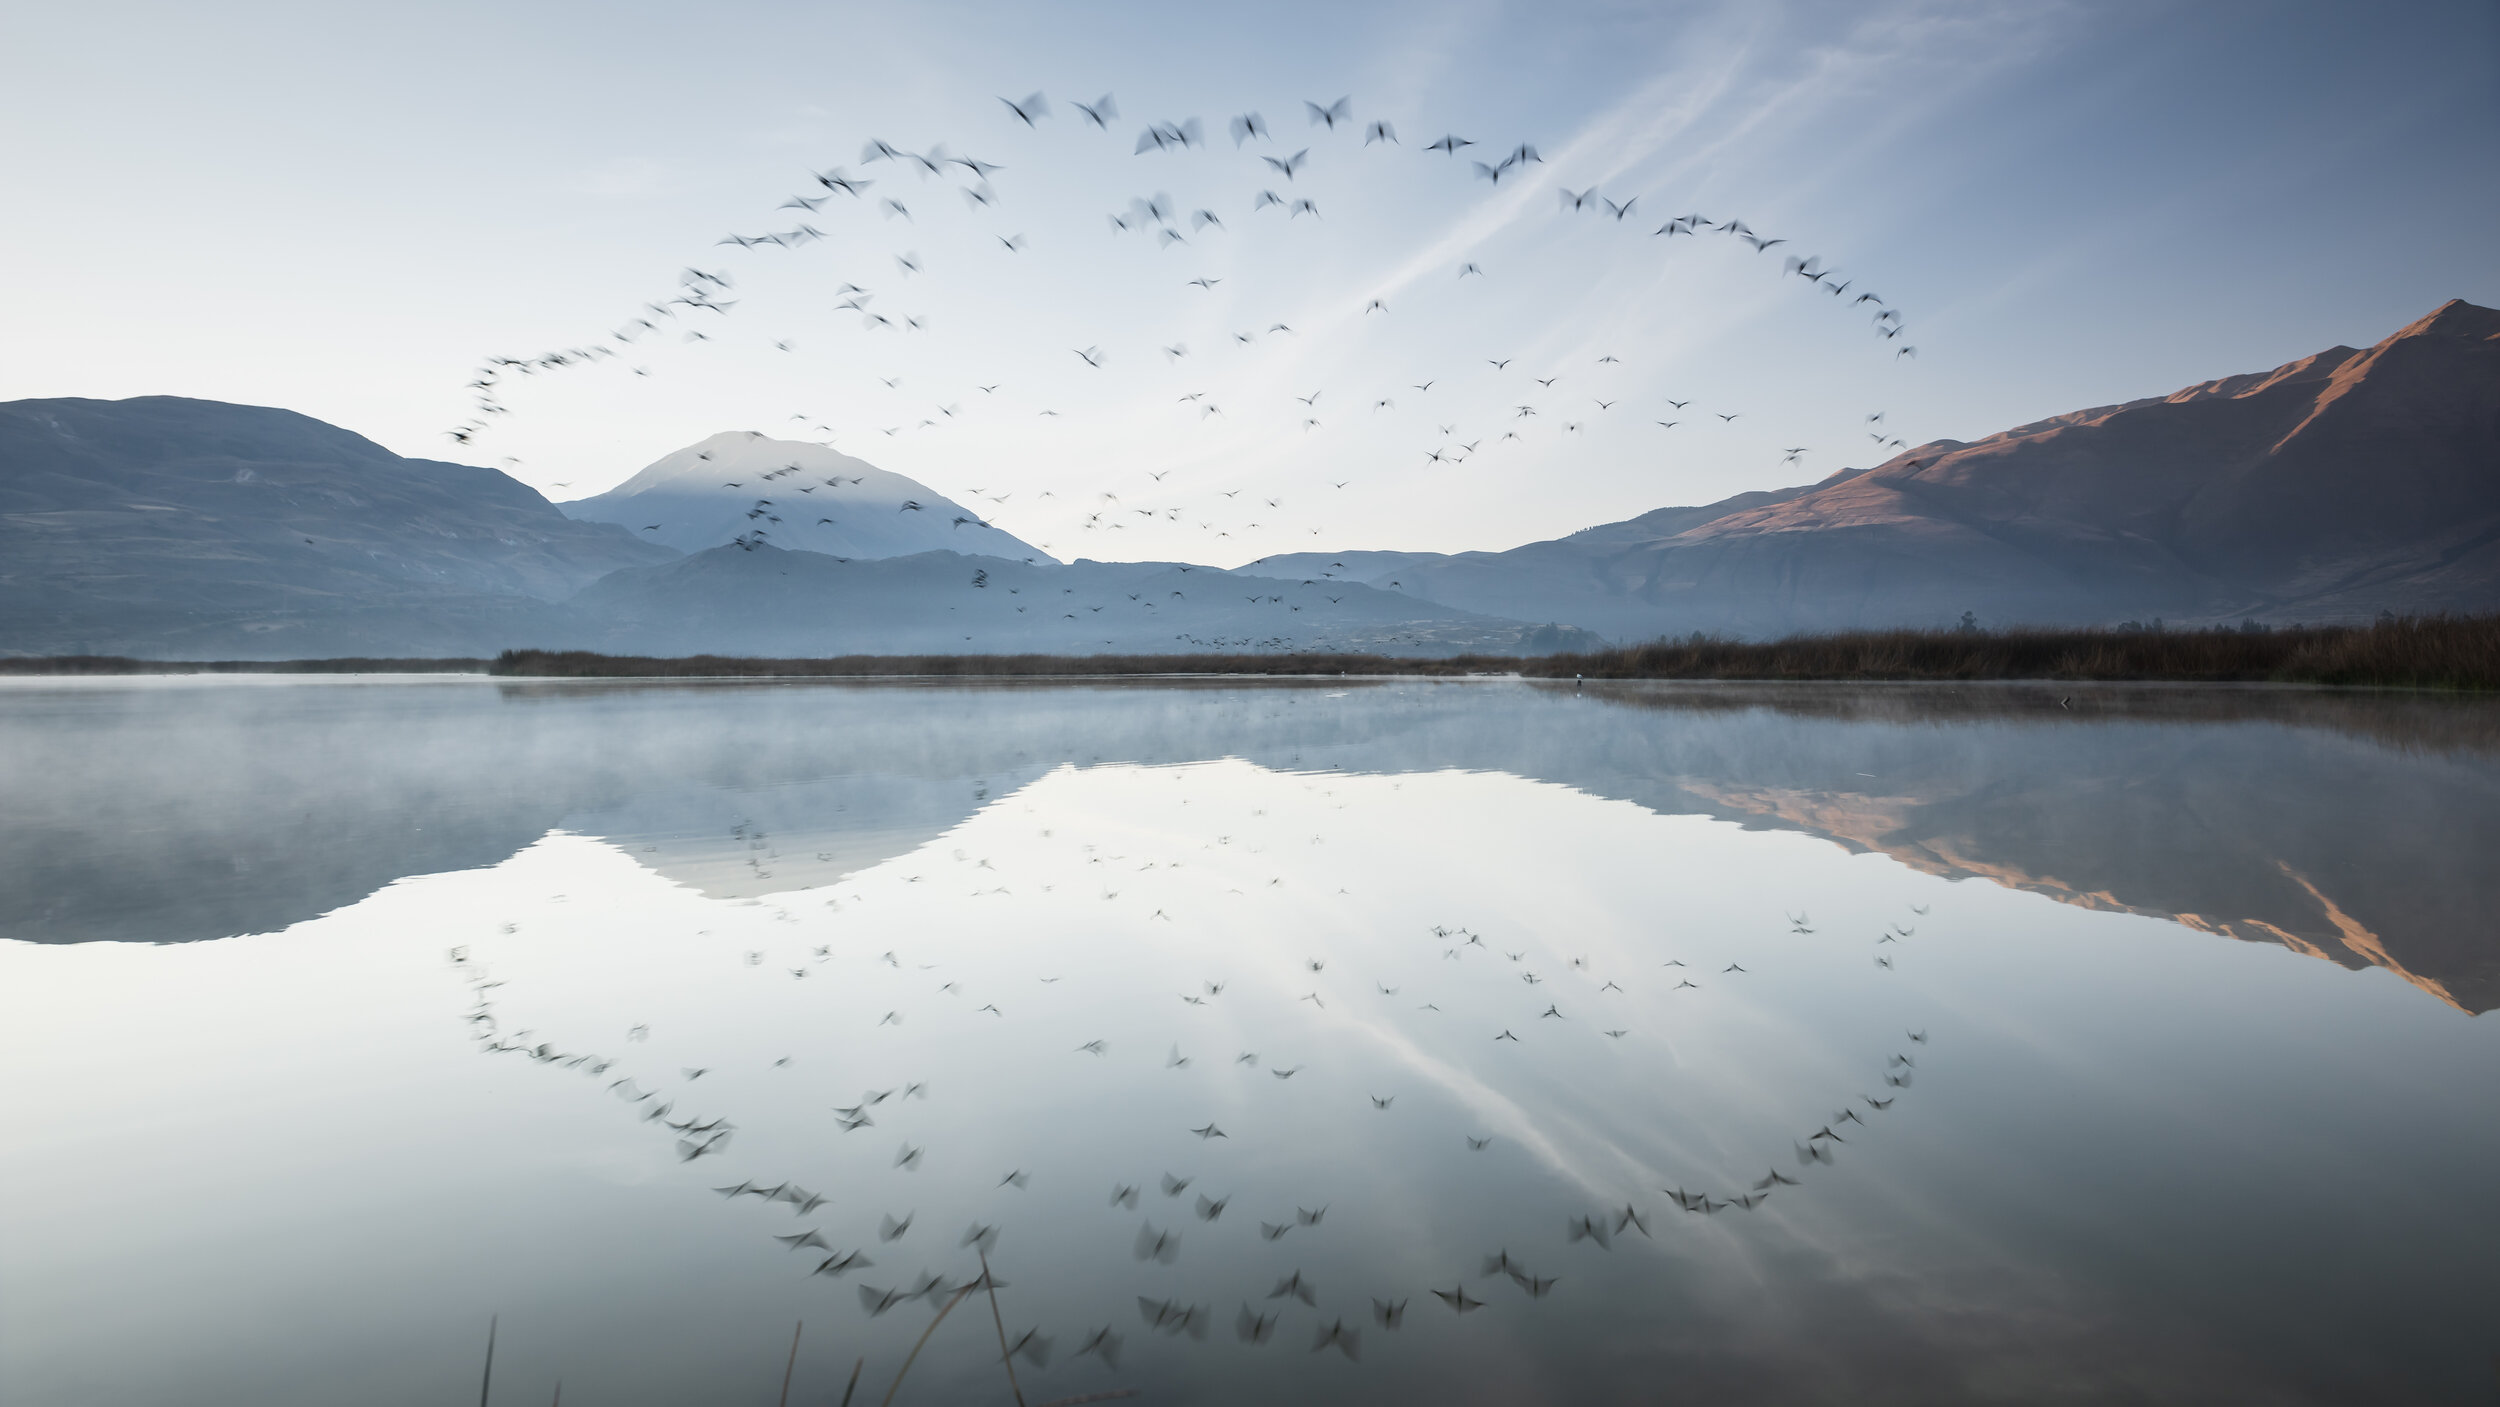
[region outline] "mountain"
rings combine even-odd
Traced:
[[[1242,566],[1241,573],[1360,583],[1467,610],[1527,619],[1571,622],[1573,626],[1625,641],[1701,627],[1662,625],[1659,608],[1635,595],[1613,589],[1605,576],[1608,564],[1628,550],[1668,538],[1734,513],[1803,496],[1824,485],[1743,493],[1707,506],[1660,508],[1635,518],[1504,551],[1475,551],[1453,554],[1367,550],[1347,552],[1279,554]],[[1867,472],[1850,468],[1823,482],[1827,485]]]
[[[619,571],[590,586],[571,602],[580,620],[598,622],[592,633],[518,643],[635,654],[725,653],[791,657],[847,654],[1166,652],[1225,649],[1291,649],[1419,654],[1546,651],[1595,645],[1595,637],[1467,612],[1361,586],[1253,577],[1187,564],[1024,561],[937,551],[883,559],[841,558],[764,546],[716,548],[657,566]]]
[[[579,521],[617,524],[645,538],[690,554],[745,539],[847,558],[887,558],[935,550],[1048,561],[1048,556],[918,482],[817,444],[775,439],[749,431],[722,433],[661,458],[613,490],[562,505],[563,512]]]
[[[0,406],[0,653],[255,659],[355,656],[479,656],[518,646],[646,653],[813,654],[1299,648],[1403,653],[1538,652],[1597,644],[1595,637],[1355,587],[1242,577],[1186,564],[1059,563],[917,484],[822,448],[738,432],[675,453],[570,516],[494,469],[402,458],[352,433],[285,410],[157,397],[122,401],[23,401]],[[663,525],[655,534],[595,517],[617,512]],[[691,557],[652,537],[698,545]],[[791,537],[829,550],[785,550]]]
[[[473,653],[563,618],[558,602],[611,571],[668,560],[678,554],[612,526],[572,521],[528,487],[492,469],[400,457],[355,434],[290,411],[170,397],[28,400],[0,404],[0,650],[16,653],[84,651],[272,657],[362,653]]]
[[[285,411],[164,397],[0,403],[0,651],[240,658],[476,654],[517,647],[774,653],[1250,648],[1536,651],[1699,631],[1751,636],[1867,626],[2117,622],[2328,621],[2500,606],[2500,313],[2455,300],[2367,350],[2338,347],[2275,369],[2020,426],[1974,442],[1935,440],[1868,470],[1639,517],[1500,552],[1287,554],[1228,573],[1169,564],[1061,564],[922,485],[819,446],[732,432],[669,455],[611,492],[558,508],[494,470],[401,458],[349,432]]]
[[[1948,624],[1969,610],[1989,624],[2262,619],[2335,621],[2394,611],[2487,610],[2500,603],[2500,312],[2454,300],[2366,351],[2340,346],[2263,373],[2222,378],[2160,397],[2075,412],[1966,443],[1944,439],[1814,485],[1672,510],[1505,552],[1348,558],[1308,553],[1269,559],[1255,570],[1327,571],[1477,612],[1568,622],[1627,640],[1700,630],[1755,636],[1865,626]]]

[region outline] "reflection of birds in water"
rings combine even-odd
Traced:
[[[1360,1355],[1360,1330],[1348,1329],[1340,1318],[1317,1331],[1313,1345],[1313,1352],[1319,1352],[1333,1346],[1339,1349],[1348,1360],[1358,1360]]]
[[[1727,1192],[1693,1192],[1680,1188],[1665,1189],[1669,1204],[1687,1213],[1703,1215],[1756,1210],[1773,1195],[1797,1196],[1810,1182],[1841,1166],[1839,1151],[1861,1134],[1841,1128],[1852,1123],[1871,1134],[1882,1121],[1867,1116],[1892,1111],[1910,1082],[1916,1059],[1910,1052],[1930,1044],[1927,1029],[1905,1030],[1905,1046],[1882,1061],[1890,1097],[1858,1096],[1792,1144],[1795,1173],[1773,1165],[1758,1179],[1730,1180]],[[525,1031],[502,1037],[495,1004],[505,983],[490,977],[463,951],[454,964],[464,969],[475,1005],[463,1018],[487,1053],[521,1054],[534,1062],[598,1074],[615,1098],[676,1134],[681,1157],[728,1156],[732,1127],[727,1120],[703,1113],[681,1113],[666,1099],[631,1076],[609,1078],[614,1059],[529,1040]],[[1433,994],[1496,1003],[1509,1020],[1567,1020],[1554,1000],[1540,1010],[1522,1000],[1518,987],[1488,982],[1469,960],[1486,948],[1481,935],[1440,925],[1432,931],[1442,957],[1457,961],[1437,982],[1447,989]],[[928,1148],[900,1110],[931,1100],[929,1082],[915,1080],[864,1092],[853,1106],[831,1106],[839,1129],[867,1126],[875,1115],[904,1124],[899,1131],[910,1135],[892,1161],[896,1172],[922,1168]],[[1514,965],[1541,951],[1539,967],[1556,976],[1520,973],[1527,985],[1588,983],[1570,990],[1620,1001],[1639,1001],[1633,988],[1599,970],[1608,964],[1585,952],[1567,956],[1531,946],[1505,955]],[[1334,1347],[1348,1361],[1360,1361],[1360,1335],[1338,1312],[1346,1307],[1324,1295],[1297,1270],[1275,1284],[1266,1297],[1296,1300],[1325,1318],[1313,1324],[1315,1354]],[[1230,1066],[1199,1063],[1169,1044],[1164,1066],[1174,1079],[1242,1079],[1264,1067],[1276,1079],[1275,1092],[1258,1098],[1288,1101],[1278,1108],[1300,1109],[1310,1083],[1284,1087],[1308,1066],[1263,1067],[1256,1052],[1243,1051]],[[1562,1227],[1561,1245],[1588,1243],[1611,1252],[1613,1241],[1637,1231],[1644,1239],[1653,1235],[1650,1214],[1636,1199],[1604,1213],[1554,1212]],[[830,1222],[826,1228],[806,1224],[772,1237],[789,1250],[821,1253],[807,1258],[806,1277],[841,1278],[875,1264],[861,1250],[840,1251]],[[914,1299],[934,1305],[973,1286],[1003,1290],[1005,1282],[963,1280],[923,1271],[916,1280],[891,1289],[856,1285],[864,1313],[874,1317]],[[1185,1340],[1204,1340],[1211,1314],[1205,1305],[1150,1293],[1139,1298],[1141,1313],[1152,1332]],[[1148,1221],[1124,1227],[1131,1239],[1135,1275],[1150,1276],[1179,1263],[1182,1249],[1180,1233]],[[786,1181],[768,1186],[747,1179],[712,1189],[731,1204],[747,1197],[792,1208],[794,1216],[808,1218],[830,1203],[823,1195]],[[1007,1225],[1022,1203],[1013,1198],[978,1210],[955,1249],[989,1255],[1011,1234]],[[1509,1279],[1530,1300],[1573,1293],[1562,1277],[1535,1273],[1504,1251],[1486,1260],[1484,1275]],[[1406,1286],[1375,1284],[1351,1287],[1361,1295],[1350,1303],[1358,1323],[1367,1302],[1375,1326],[1388,1331],[1403,1326]],[[974,1005],[994,978],[965,975],[938,985],[941,995],[965,997],[965,1005],[950,1010],[978,1013],[1012,1031],[1017,1022],[995,1004]],[[1042,1326],[1020,1330],[1011,1341],[1003,1324],[1000,1333],[1006,1357],[1039,1369],[1056,1356]],[[672,1065],[683,1084],[662,1083],[664,1088],[713,1090],[720,1080],[738,1081],[739,1071],[759,1068],[725,1060],[717,1065]],[[1260,1240],[1278,1241],[1296,1229],[1320,1228],[1329,1208],[1326,1204],[1296,1208],[1291,1220],[1267,1221],[1250,1218]],[[1215,1197],[1201,1192],[1191,1205],[1208,1238],[1228,1238],[1243,1222],[1222,1217],[1234,1196]],[[1243,1343],[1269,1343],[1280,1323],[1278,1313],[1253,1310],[1246,1301],[1235,1326]],[[1107,1326],[1087,1333],[1075,1356],[1117,1364],[1119,1337]],[[1447,1290],[1425,1286],[1436,1299],[1461,1315],[1487,1306],[1462,1284]],[[883,1214],[876,1229],[888,1245],[906,1238],[916,1216]],[[1355,978],[1371,981],[1379,995],[1395,996],[1415,979],[1386,970]],[[1109,1199],[1112,1211],[1137,1211],[1141,1198],[1138,1184],[1115,1182]],[[1000,1176],[992,1191],[1021,1193],[1033,1185],[1029,1168],[1020,1166]],[[1075,1048],[1109,1062],[1102,1066],[1084,1064],[1084,1070],[1127,1068],[1111,1059],[1112,1041],[1100,1038]],[[1199,1179],[1164,1172],[1160,1186],[1168,1198],[1180,1199]],[[908,967],[889,951],[865,965],[868,971],[905,975]],[[1212,1120],[1186,1130],[1204,1143],[1232,1138]],[[1199,993],[1184,994],[1202,1004],[1227,992],[1226,981],[1199,981]],[[1424,1003],[1411,1008],[1394,1008],[1387,1020],[1423,1020],[1415,1012],[1438,1011],[1438,1003]],[[1686,980],[1649,989],[1649,1000],[1699,988],[1699,984]],[[1879,943],[1898,943],[1916,931],[1898,923],[1878,936]],[[1245,1000],[1275,1002],[1284,994],[1253,991],[1226,998],[1226,1005]],[[811,950],[816,963],[842,962],[835,946],[818,944]],[[1461,1132],[1471,1153],[1489,1150],[1494,1137]],[[1299,960],[1305,970],[1320,972],[1343,957],[1319,956]],[[1557,1025],[1542,1046],[1577,1038],[1571,1025]],[[1389,1111],[1399,1097],[1365,1093],[1374,1111]],[[1813,929],[1802,912],[1790,915],[1793,934],[1811,937]],[[648,1041],[651,1027],[639,1023],[627,1031],[628,1042]],[[1102,859],[1135,867],[1139,856],[1104,854]],[[855,986],[856,1000],[873,1001],[883,994]],[[1514,1030],[1503,1026],[1493,1040],[1519,1042]],[[1722,972],[1748,973],[1744,963],[1729,960]],[[1415,1117],[1446,1117],[1427,1103]],[[1613,1028],[1595,1033],[1619,1040],[1629,1032]],[[1765,982],[1780,982],[1780,968],[1765,969]],[[1186,917],[1186,908],[1165,900],[1171,915]],[[792,1056],[770,1062],[776,1068],[793,1068]],[[1622,1058],[1636,1058],[1640,1046],[1622,1047]],[[1039,979],[1046,991],[1063,979],[1052,976]],[[1154,869],[1162,862],[1147,856],[1143,868]],[[1312,1012],[1304,1018],[1315,1022],[1333,1019]],[[1085,980],[1079,975],[1067,978],[1072,990]],[[957,860],[972,867],[974,860],[958,851]],[[1685,967],[1683,959],[1668,959],[1664,966]],[[1131,1054],[1126,1064],[1150,1064]],[[758,961],[749,965],[768,973],[769,966]],[[1227,1096],[1238,1100],[1246,1086]],[[993,868],[985,857],[977,868]],[[1494,1163],[1469,1165],[1490,1170]],[[797,1073],[775,1079],[798,1080]]]
[[[1082,1357],[1092,1355],[1098,1355],[1107,1366],[1117,1368],[1121,1346],[1121,1339],[1106,1326],[1091,1333],[1074,1356]]]
[[[1481,1307],[1485,1302],[1470,1296],[1462,1283],[1450,1290],[1431,1289],[1431,1293],[1459,1314],[1464,1314]]]
[[[1317,1304],[1316,1288],[1306,1280],[1298,1269],[1279,1281],[1266,1297],[1270,1299],[1293,1297],[1308,1305]]]
[[[1151,1222],[1141,1224],[1134,1243],[1134,1257],[1140,1261],[1151,1261],[1169,1264],[1177,1260],[1179,1251],[1178,1234],[1167,1231],[1158,1231]]]

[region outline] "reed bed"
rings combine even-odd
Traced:
[[[2500,615],[2383,618],[2371,625],[2193,630],[2130,628],[1890,630],[1795,636],[1763,643],[1699,635],[1611,650],[1521,662],[1522,674],[1612,679],[1938,681],[2029,680],[2136,682],[2256,682],[2383,686],[2480,691],[2500,688]]]
[[[2500,615],[2385,618],[2371,625],[2190,630],[2130,627],[1896,630],[1800,635],[1761,643],[1700,635],[1604,651],[1531,657],[1483,655],[1424,657],[1313,653],[1235,654],[840,656],[809,660],[700,656],[670,659],[527,650],[507,651],[487,668],[492,674],[546,678],[791,677],[1107,677],[1149,675],[1517,675],[1533,678],[1733,680],[2251,682],[2359,685],[2483,691],[2500,688]]]
[[[952,677],[1008,678],[1089,677],[1198,674],[1280,676],[1355,674],[1454,675],[1519,672],[1524,661],[1511,656],[1408,657],[1350,653],[1050,655],[849,655],[814,658],[757,658],[702,655],[676,658],[616,656],[576,651],[508,650],[486,667],[490,674],[541,678]]]
[[[2500,689],[2500,614],[2384,617],[2369,625],[2185,630],[2137,627],[1881,630],[1802,635],[1757,642],[1700,634],[1607,650],[1536,657],[1477,655],[1430,657],[1343,653],[1267,653],[859,655],[791,659],[705,655],[667,658],[533,649],[506,650],[494,658],[169,661],[94,655],[0,658],[0,675],[471,673],[534,679],[807,678],[1047,679],[1164,676],[1463,676],[1488,674],[1596,680],[2230,682],[2395,687],[2477,692]]]

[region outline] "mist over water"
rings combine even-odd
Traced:
[[[792,1401],[876,1400],[985,1250],[999,1290],[963,1299],[930,1336],[896,1401],[1011,1401],[998,1338],[1049,1341],[1013,1361],[1026,1402],[1134,1387],[1145,1401],[2488,1401],[2500,1116],[2500,961],[2487,856],[2500,836],[2500,733],[2486,704],[2274,691],[1629,687],[1426,681],[991,686],[115,680],[0,685],[0,1047],[19,1107],[0,1165],[8,1287],[0,1385],[11,1403],[464,1402],[497,1315],[494,1401],[774,1402],[799,1320]],[[1108,1327],[1117,1362],[1077,1350]]]

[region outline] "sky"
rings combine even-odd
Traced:
[[[360,432],[405,455],[499,466],[559,501],[603,491],[670,451],[724,429],[819,441],[927,483],[1058,556],[1239,562],[1284,549],[1490,549],[1883,461],[1902,442],[1963,438],[2380,339],[2452,297],[2500,305],[2500,20],[2490,5],[1899,3],[1275,5],[1255,7],[729,4],[20,6],[0,24],[0,257],[16,278],[0,341],[0,398],[174,394],[291,408]],[[494,415],[476,414],[480,367],[591,346],[616,355],[496,375]],[[1196,144],[1136,151],[1149,124],[1196,121]],[[720,241],[806,225],[824,238],[746,248]],[[1028,127],[1001,100],[1041,91],[1049,110]],[[1097,128],[1076,107],[1109,93],[1120,115]],[[1306,108],[1345,97],[1352,117],[1332,130]],[[938,161],[867,160],[872,139]],[[1235,143],[1229,121],[1255,111],[1266,131]],[[819,183],[835,171],[869,184],[856,198]],[[1541,158],[1479,174],[1525,144]]]

